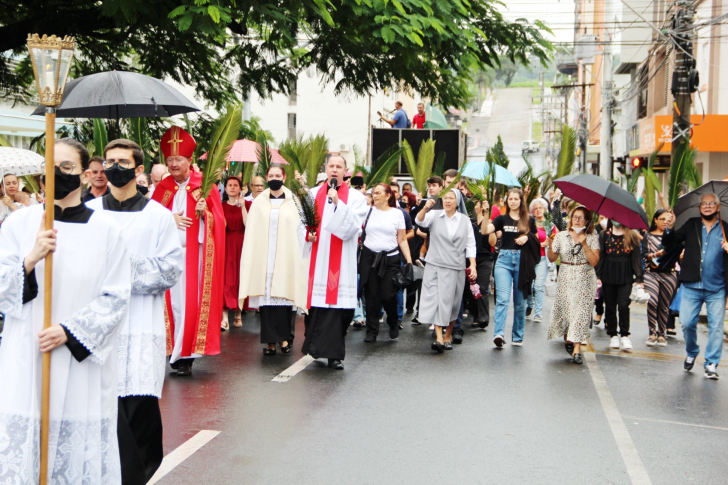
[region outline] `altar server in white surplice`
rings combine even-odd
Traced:
[[[156,202],[148,199],[137,189],[136,176],[144,171],[144,154],[140,147],[132,140],[118,139],[109,143],[104,150],[104,169],[111,185],[109,194],[86,203],[89,208],[106,214],[120,225],[131,263],[131,297],[129,314],[120,331],[118,339],[118,393],[119,399],[118,432],[123,485],[146,484],[151,478],[163,460],[162,420],[159,406],[166,367],[166,328],[164,312],[165,292],[177,283],[182,272],[184,257],[172,213]]]
[[[40,417],[42,373],[42,352],[51,352],[50,425],[48,475],[50,484],[120,484],[121,480],[116,424],[117,418],[117,333],[126,318],[129,303],[131,268],[119,226],[104,213],[90,210],[81,203],[81,176],[88,167],[89,154],[79,142],[67,138],[55,141],[55,231],[44,231],[44,207],[39,205],[18,211],[7,218],[0,232],[0,311],[6,315],[0,358],[0,369],[2,396],[0,400],[0,483],[35,484],[39,479]],[[52,326],[43,331],[45,255],[54,249],[53,265]]]

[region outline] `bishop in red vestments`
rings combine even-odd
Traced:
[[[222,277],[225,259],[225,221],[219,192],[214,188],[206,199],[202,198],[201,174],[191,170],[191,160],[196,144],[194,138],[180,127],[172,127],[162,136],[161,147],[170,174],[156,187],[152,198],[173,212],[185,258],[185,267],[178,283],[167,292],[165,314],[167,325],[167,353],[170,357],[170,363],[179,376],[189,376],[194,359],[206,355],[220,354],[220,327],[224,281]]]

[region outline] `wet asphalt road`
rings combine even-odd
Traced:
[[[430,350],[430,333],[426,326],[410,326],[410,314],[397,342],[384,338],[373,344],[363,344],[364,330],[349,330],[345,372],[326,369],[324,361],[314,362],[285,384],[270,381],[301,357],[303,322],[299,316],[293,354],[263,357],[259,336],[259,321],[252,311],[245,315],[244,326],[222,334],[222,355],[204,358],[195,364],[192,378],[168,377],[161,402],[165,428],[165,453],[171,452],[200,430],[216,430],[222,433],[161,479],[162,484],[388,484],[459,483],[537,484],[727,483],[728,469],[724,448],[728,441],[728,375],[725,352],[721,382],[704,379],[700,360],[692,373],[683,372],[684,345],[681,337],[662,349],[646,348],[647,325],[644,306],[632,305],[633,354],[607,350],[608,338],[602,325],[593,330],[590,345],[597,362],[578,366],[570,362],[561,342],[546,340],[547,321],[537,324],[527,319],[524,346],[493,350],[492,326],[484,331],[467,328],[464,343],[441,355]],[[633,463],[628,467],[622,457],[625,449],[624,435],[615,439],[592,376],[601,373],[618,412],[639,457],[637,468],[646,471],[649,482],[632,481]],[[549,316],[552,299],[546,296],[544,314]],[[511,332],[510,314],[505,334]]]

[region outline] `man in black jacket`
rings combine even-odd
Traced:
[[[704,354],[705,360],[704,370],[706,379],[718,379],[716,368],[720,361],[722,350],[728,268],[728,245],[723,234],[728,231],[728,224],[719,218],[720,200],[716,194],[707,193],[702,195],[700,202],[700,217],[692,218],[677,230],[673,231],[674,219],[663,237],[663,245],[666,250],[678,244],[684,244],[685,248],[680,279],[683,288],[680,314],[686,345],[687,358],[684,363],[684,369],[688,371],[692,370],[696,358],[699,353],[696,328],[700,309],[705,302],[707,311],[709,328],[708,343]],[[723,229],[719,226],[719,222],[723,225]]]

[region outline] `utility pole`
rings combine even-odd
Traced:
[[[675,36],[676,54],[675,69],[673,73],[671,90],[674,98],[673,111],[673,124],[672,159],[679,144],[686,138],[689,143],[691,122],[690,121],[692,100],[689,79],[691,72],[695,67],[695,61],[692,56],[693,50],[693,23],[695,11],[693,0],[677,0],[676,9],[673,16],[675,29],[682,32]]]
[[[601,85],[602,97],[601,129],[600,140],[600,160],[599,175],[604,178],[611,180],[612,176],[612,138],[611,133],[612,73],[611,36],[605,28],[604,33],[604,40],[602,58],[602,87]]]
[[[544,74],[543,67],[544,66],[540,65],[539,76],[540,99],[541,117],[541,137],[540,144],[543,144],[545,136],[545,130],[547,129],[545,125],[546,105],[545,93],[544,86]],[[541,163],[541,171],[543,171],[545,164],[545,157],[548,153],[548,143],[545,147],[545,152],[547,153],[542,152],[540,153]]]

